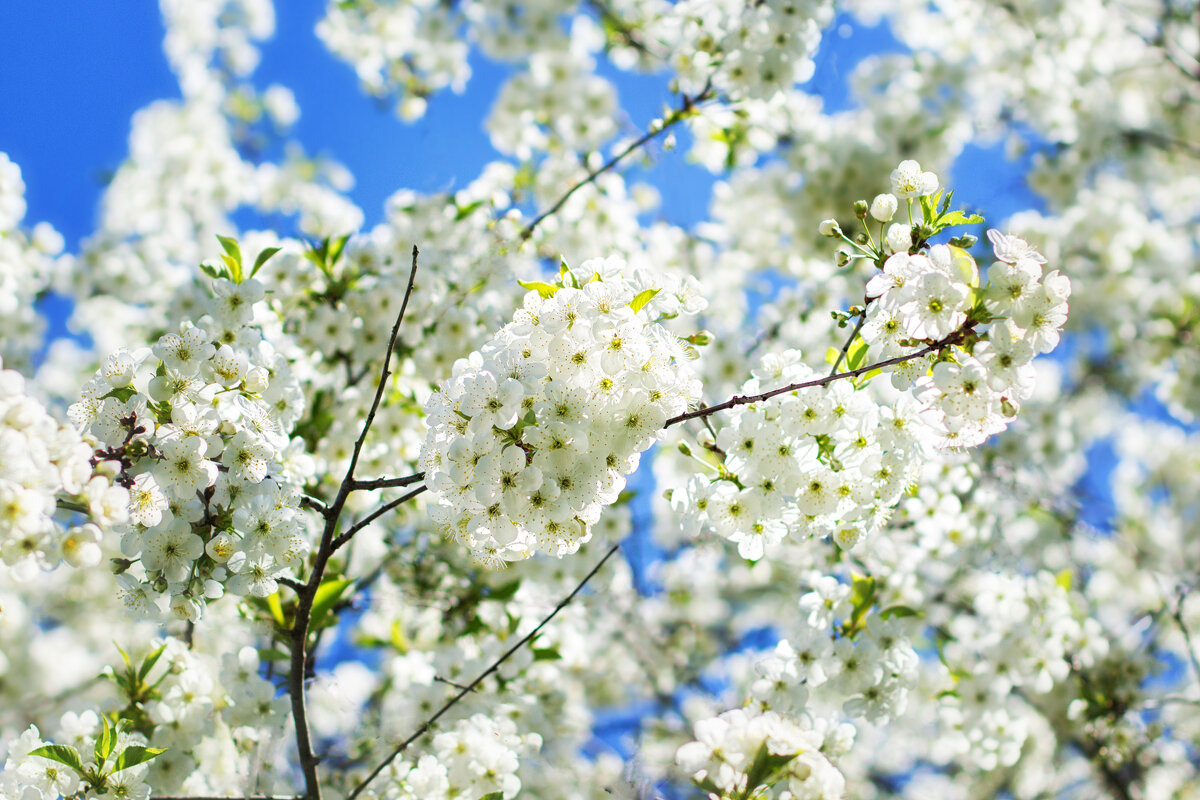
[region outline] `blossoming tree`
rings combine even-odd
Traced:
[[[889,24],[907,51],[863,61],[852,78],[857,106],[831,114],[804,87],[825,31],[846,22],[826,0],[487,3],[331,1],[316,31],[329,49],[414,125],[441,91],[466,84],[473,50],[512,67],[484,123],[499,157],[457,193],[392,195],[384,222],[365,230],[342,169],[291,146],[277,163],[253,146],[264,135],[287,141],[298,110],[287,88],[255,85],[256,44],[274,29],[270,0],[161,0],[168,56],[183,99],[154,103],[134,117],[129,156],[106,188],[97,231],[73,254],[49,225],[26,221],[22,171],[0,154],[0,798],[490,798],[1184,798],[1200,796],[1197,550],[1198,272],[1200,43],[1195,2],[842,3],[839,13]],[[970,142],[1001,140],[1028,156],[1041,208],[985,223],[989,197],[955,198],[948,170]],[[655,193],[625,171],[677,135],[687,156],[718,176],[707,221],[688,228],[646,219]],[[654,73],[669,82],[676,104],[628,136],[608,69]],[[91,346],[43,340],[32,300],[47,289],[68,295]],[[290,220],[284,230],[236,230],[231,215],[246,207]],[[601,746],[600,719],[624,712],[624,741]]]

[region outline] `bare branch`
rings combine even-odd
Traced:
[[[691,115],[697,105],[711,97],[712,90],[711,85],[694,97],[683,95],[680,107],[674,111],[656,127],[652,126],[651,129],[610,159],[601,167],[590,172],[585,178],[568,189],[550,208],[543,212],[521,231],[520,238],[521,242],[527,241],[541,222],[559,211],[576,191],[592,183],[600,176],[613,168],[629,155],[645,145]]]
[[[422,485],[400,497],[381,506],[354,524],[332,541],[331,552],[335,552],[352,539],[355,534],[379,517],[426,491],[427,487]]]
[[[945,338],[907,355],[896,357],[845,372],[832,374],[822,378],[792,384],[756,395],[748,396],[739,395],[719,404],[705,407],[670,418],[664,423],[664,428],[692,419],[701,418],[720,411],[739,406],[763,401],[779,395],[802,389],[823,386],[841,379],[856,377],[874,370],[920,358],[962,341],[970,329],[968,325],[952,333]]]
[[[603,557],[582,579],[579,583],[536,627],[499,657],[470,683],[464,687],[423,723],[415,732],[402,742],[347,796],[347,800],[355,800],[379,774],[414,742],[428,732],[437,721],[511,657],[538,635],[541,631],[587,584],[619,549],[620,545],[615,543]]]
[[[351,485],[353,490],[373,490],[386,488],[405,487],[424,480],[425,475],[424,471],[415,474],[398,478],[381,478],[369,480],[352,480]]]
[[[346,498],[353,489],[354,479],[353,475],[365,441],[381,402],[390,372],[390,361],[398,335],[414,286],[419,254],[418,247],[414,245],[412,251],[412,265],[404,298],[391,332],[374,398],[359,436],[355,443],[348,468],[337,498],[329,509],[331,513],[335,508],[339,513]]]
[[[309,627],[316,595],[329,561],[335,551],[335,531],[348,498],[353,490],[354,474],[362,448],[382,400],[390,372],[390,361],[414,286],[419,254],[418,246],[414,245],[412,251],[412,265],[403,301],[390,334],[375,396],[359,436],[355,443],[349,465],[336,497],[324,510],[325,526],[310,576],[299,592],[293,627],[291,632],[289,681],[288,686],[295,730],[298,758],[305,780],[305,800],[321,800],[321,791],[317,769],[319,759],[314,753],[307,719],[305,679],[310,667],[308,652]]]

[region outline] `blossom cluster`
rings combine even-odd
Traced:
[[[81,399],[67,410],[72,421],[100,441],[106,456],[120,465],[122,478],[128,486],[128,523],[121,537],[119,592],[128,609],[141,616],[158,614],[164,600],[173,616],[194,621],[201,616],[205,601],[229,593],[264,597],[276,591],[277,579],[301,563],[310,548],[299,512],[300,491],[284,464],[297,452],[287,434],[304,411],[304,398],[287,360],[265,338],[255,320],[255,305],[265,297],[262,284],[252,277],[239,283],[223,278],[215,280],[197,319],[161,336],[151,349],[113,352],[84,388]]]
[[[497,332],[481,350],[455,364],[453,377],[428,399],[429,431],[421,456],[426,484],[436,500],[429,512],[441,532],[464,543],[478,558],[491,562],[524,559],[539,550],[559,556],[574,552],[588,537],[604,506],[614,504],[643,452],[655,442],[666,421],[700,399],[684,343],[655,320],[661,314],[696,313],[704,304],[693,292],[689,307],[681,308],[678,299],[622,277],[622,258],[588,260],[578,269],[594,279],[581,286],[550,286],[529,293],[513,321]]]
[[[1020,577],[982,573],[973,577],[973,614],[957,616],[949,622],[943,656],[950,669],[953,687],[942,693],[939,717],[940,741],[946,750],[986,771],[1016,763],[1029,733],[1032,711],[1027,703],[1015,701],[1015,692],[1025,693],[1031,700],[1043,697],[1066,682],[1073,669],[1092,669],[1107,655],[1109,643],[1095,619],[1078,620],[1067,593],[1067,572],[1060,577],[1046,571]]]
[[[10,369],[28,369],[45,327],[45,321],[37,312],[34,301],[57,266],[57,259],[64,246],[63,238],[49,223],[39,223],[26,230],[21,225],[26,212],[25,187],[19,166],[8,158],[6,153],[0,152],[0,356]]]
[[[62,717],[57,743],[43,741],[39,729],[33,724],[14,741],[8,743],[8,757],[0,774],[0,792],[6,797],[31,797],[47,800],[72,797],[81,791],[95,789],[94,783],[85,784],[81,779],[85,774],[104,775],[101,785],[116,796],[138,800],[148,800],[152,790],[147,780],[148,764],[134,762],[127,768],[115,769],[122,764],[117,760],[128,752],[139,752],[145,750],[146,738],[138,733],[117,732],[110,752],[101,758],[100,736],[101,720],[94,711],[86,711],[81,714],[69,712]],[[60,759],[35,753],[48,745],[74,748],[76,768]]]
[[[400,763],[391,770],[396,779],[392,789],[384,796],[391,800],[447,800],[460,797],[485,797],[494,792],[500,794],[507,800],[516,796],[521,791],[521,781],[517,774],[521,756],[538,750],[543,742],[537,733],[520,734],[515,724],[509,719],[476,714],[455,724],[453,728],[436,735],[433,740],[434,753],[422,756],[415,764]]]
[[[813,58],[821,37],[821,29],[832,19],[833,5],[825,0],[770,0],[750,5],[726,0],[689,0],[677,4],[652,27],[652,32],[673,45],[671,63],[682,90],[691,94],[698,94],[709,82],[732,100],[771,99],[810,78],[815,68]]]
[[[915,478],[920,456],[931,451],[934,433],[921,416],[919,404],[907,396],[885,404],[847,381],[789,392],[776,399],[732,409],[712,442],[706,440],[702,460],[708,470],[691,475],[682,491],[672,491],[672,504],[682,518],[684,531],[709,530],[737,544],[740,556],[754,560],[763,557],[766,548],[790,536],[799,539],[830,534],[841,547],[851,549],[880,526]],[[765,356],[753,379],[743,385],[742,394],[753,395],[767,389],[817,379],[818,375],[802,362],[798,350]]]
[[[753,797],[765,796],[811,800],[839,800],[845,795],[845,778],[821,751],[822,738],[787,718],[771,711],[759,712],[749,709],[732,709],[715,717],[697,721],[694,731],[696,740],[683,745],[676,754],[677,763],[711,797]],[[762,787],[777,787],[775,794],[762,795]]]
[[[113,482],[120,467],[104,458],[94,458],[93,442],[80,436],[73,426],[58,423],[38,400],[26,393],[26,381],[16,370],[4,369],[0,361],[0,558],[24,577],[30,577],[40,569],[51,569],[64,560],[73,567],[95,566],[101,560],[101,528],[125,523],[129,495],[124,487]]]
[[[895,609],[872,610],[874,582],[861,578],[848,585],[831,576],[817,576],[810,577],[813,589],[799,598],[800,621],[768,656],[754,665],[759,676],[750,686],[751,697],[763,707],[793,713],[803,711],[806,702],[817,702],[824,706],[839,707],[846,716],[866,719],[875,724],[902,716],[907,706],[909,692],[917,684],[918,658]]]
[[[958,338],[965,346],[932,352],[925,358],[915,358],[887,367],[898,389],[914,388],[928,406],[937,412],[947,445],[971,446],[1004,429],[1033,389],[1032,359],[1058,345],[1060,331],[1066,320],[1070,281],[1056,270],[1042,276],[1045,259],[1023,240],[991,228],[988,233],[997,260],[987,272],[988,283],[979,288],[979,270],[973,258],[961,246],[938,244],[923,252],[910,252],[907,241],[885,261],[882,269],[866,286],[867,307],[862,335],[876,361],[906,356],[935,344]],[[974,325],[992,321],[987,333],[974,332]]]

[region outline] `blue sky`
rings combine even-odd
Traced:
[[[19,2],[0,5],[0,46],[6,57],[0,87],[11,111],[0,116],[0,148],[21,166],[27,187],[28,220],[52,222],[73,249],[94,227],[97,205],[106,177],[124,158],[132,113],[155,99],[180,96],[162,51],[163,28],[156,4],[57,0],[50,2]],[[401,186],[424,192],[444,191],[467,184],[494,155],[481,123],[509,70],[476,54],[472,59],[473,75],[464,94],[441,93],[432,100],[427,116],[411,126],[398,120],[388,104],[361,94],[352,68],[332,57],[313,33],[323,3],[277,3],[277,34],[262,46],[263,58],[253,80],[261,88],[276,82],[292,88],[303,113],[293,132],[311,153],[331,156],[346,165],[358,180],[351,196],[365,211],[368,225],[380,219],[385,198]],[[846,73],[865,54],[899,48],[885,28],[869,29],[835,23],[817,58],[818,70],[810,85],[833,107],[839,107]],[[682,149],[663,157],[650,176],[663,194],[663,213],[672,221],[688,224],[704,217],[711,176],[685,162]],[[616,82],[629,127],[641,130],[672,99],[661,76],[629,76],[606,68],[603,73]]]

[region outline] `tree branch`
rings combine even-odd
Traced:
[[[550,208],[543,212],[521,231],[520,238],[521,243],[527,241],[541,222],[559,211],[576,191],[594,182],[603,174],[609,171],[629,155],[661,135],[676,124],[690,116],[698,104],[712,96],[712,88],[709,84],[702,92],[694,97],[683,95],[680,107],[674,111],[656,127],[652,124],[651,129],[610,159],[601,167],[590,172],[585,178],[568,189]]]
[[[701,418],[720,411],[739,406],[763,401],[779,395],[802,389],[823,386],[841,379],[856,377],[874,370],[920,358],[962,341],[970,329],[969,325],[953,332],[944,338],[910,354],[889,359],[845,372],[830,374],[825,377],[792,384],[752,396],[737,395],[720,404],[705,407],[667,419],[663,429],[691,419]]]
[[[403,301],[390,335],[374,399],[353,450],[348,468],[335,499],[324,509],[325,525],[310,577],[299,592],[292,631],[288,692],[290,696],[299,762],[305,779],[305,800],[322,800],[317,767],[320,759],[314,754],[307,718],[305,680],[310,665],[307,650],[312,610],[328,561],[335,551],[334,534],[347,500],[353,490],[354,474],[362,448],[382,400],[390,372],[390,361],[413,288],[418,264],[419,249],[414,245],[412,251],[412,265]]]
[[[587,584],[619,549],[621,545],[615,544],[610,548],[599,562],[587,573],[573,590],[557,604],[555,608],[531,631],[499,657],[470,683],[465,686],[431,716],[423,722],[415,732],[402,742],[347,796],[347,800],[355,800],[378,775],[414,742],[426,733],[440,718],[500,667],[506,661],[538,635],[541,631]]]
[[[380,478],[369,480],[353,480],[351,483],[353,490],[373,490],[385,488],[404,487],[422,481],[426,475],[423,471],[415,474],[398,478]]]
[[[379,517],[426,491],[427,486],[422,485],[400,497],[381,506],[367,516],[357,522],[333,540],[331,549],[334,553],[352,539],[355,534]]]

